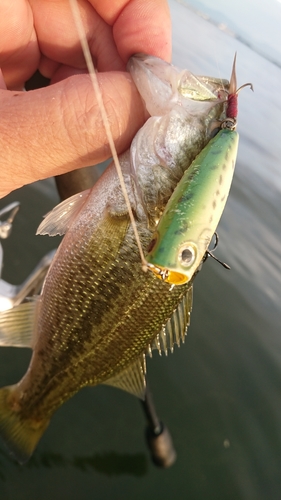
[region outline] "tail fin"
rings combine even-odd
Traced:
[[[19,463],[23,464],[30,458],[39,440],[43,434],[49,423],[49,420],[37,422],[30,419],[25,419],[13,408],[16,402],[13,396],[14,388],[16,386],[9,386],[0,389],[0,435],[4,441],[10,452]]]

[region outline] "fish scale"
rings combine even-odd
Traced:
[[[110,272],[106,279],[102,279],[101,272],[108,273],[108,268],[102,271],[98,269],[99,278],[102,282],[97,281],[93,267],[89,266],[92,284],[86,285],[91,289],[92,300],[96,303],[96,297],[102,296],[106,298],[103,308],[104,313],[104,321],[96,318],[96,307],[92,308],[92,302],[89,298],[89,307],[86,308],[80,294],[72,297],[71,307],[75,315],[75,326],[68,320],[69,330],[65,329],[55,321],[56,329],[62,332],[60,337],[55,359],[50,361],[49,352],[54,350],[54,346],[46,347],[40,357],[28,372],[26,382],[22,380],[22,387],[26,383],[30,389],[25,391],[29,415],[35,406],[37,416],[40,405],[42,417],[46,417],[46,407],[50,415],[58,400],[62,401],[65,390],[62,380],[66,376],[70,392],[75,392],[90,381],[91,385],[95,385],[124,369],[131,360],[139,357],[153,339],[155,331],[160,331],[163,323],[169,318],[184,292],[188,290],[190,285],[171,291],[168,284],[162,283],[149,274],[144,274],[139,264],[139,257],[136,245],[131,234],[125,241],[127,248],[122,265],[118,254],[111,264]],[[60,314],[64,312],[64,294],[55,294],[51,285],[45,299],[45,308],[41,330],[43,334],[49,326],[49,313],[59,301],[56,309]],[[121,282],[126,267],[129,272],[133,290],[135,294],[134,303],[129,307],[122,297],[128,294],[128,288]],[[69,265],[65,258],[62,266],[51,271],[58,275],[52,279],[52,283],[62,282],[59,292],[64,289],[63,280]],[[47,380],[51,380],[53,386],[53,377],[60,377],[60,382],[55,395],[51,391],[47,397]],[[119,293],[116,297],[116,303],[110,306],[110,301],[115,302],[115,297],[112,291],[112,284],[109,276],[114,277],[115,284],[119,282]],[[73,378],[72,383],[69,379],[69,353],[71,353]],[[47,362],[41,382],[38,378],[39,366],[45,366]],[[36,374],[37,382],[36,397],[33,392],[34,385],[30,385],[30,380],[34,380]],[[108,324],[112,324],[110,333],[106,335],[108,328]],[[63,315],[60,321],[64,322],[68,319]],[[130,332],[130,336],[124,336],[125,332]],[[153,308],[146,305],[153,303]],[[87,326],[82,319],[86,318]],[[34,357],[38,356],[35,349]],[[65,310],[67,317],[69,311]],[[94,365],[89,361],[93,359]],[[66,364],[67,370],[63,371]],[[88,342],[90,342],[90,353]]]

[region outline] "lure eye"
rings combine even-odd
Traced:
[[[194,264],[196,257],[196,251],[193,245],[190,244],[186,244],[180,248],[179,255],[178,257],[180,262],[183,267],[190,267]]]

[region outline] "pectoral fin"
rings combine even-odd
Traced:
[[[72,222],[74,220],[84,204],[90,192],[90,189],[81,192],[76,194],[65,200],[59,204],[50,212],[46,215],[44,219],[39,226],[36,234],[44,235],[48,234],[49,236],[62,235],[66,233]]]
[[[179,348],[182,341],[184,344],[185,337],[190,321],[190,317],[192,308],[193,288],[191,284],[191,286],[183,297],[177,308],[173,313],[171,317],[153,341],[148,347],[148,353],[152,358],[152,350],[157,349],[160,355],[164,352],[167,356],[169,348],[172,353],[174,344],[177,344]]]
[[[145,360],[145,356],[143,355],[134,362],[127,368],[116,376],[107,380],[103,384],[112,386],[121,389],[134,395],[140,398],[140,399],[144,399],[146,383],[145,378],[146,369]]]
[[[0,313],[0,346],[25,347],[33,348],[34,343],[34,332],[35,334],[34,323],[37,309],[40,303],[39,296],[27,302],[19,305],[9,310]]]

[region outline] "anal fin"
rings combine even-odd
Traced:
[[[141,355],[141,357],[136,360],[128,367],[117,375],[103,382],[103,384],[112,386],[123,390],[140,398],[140,399],[144,399],[145,394],[146,382],[145,378],[146,368],[145,355]]]

